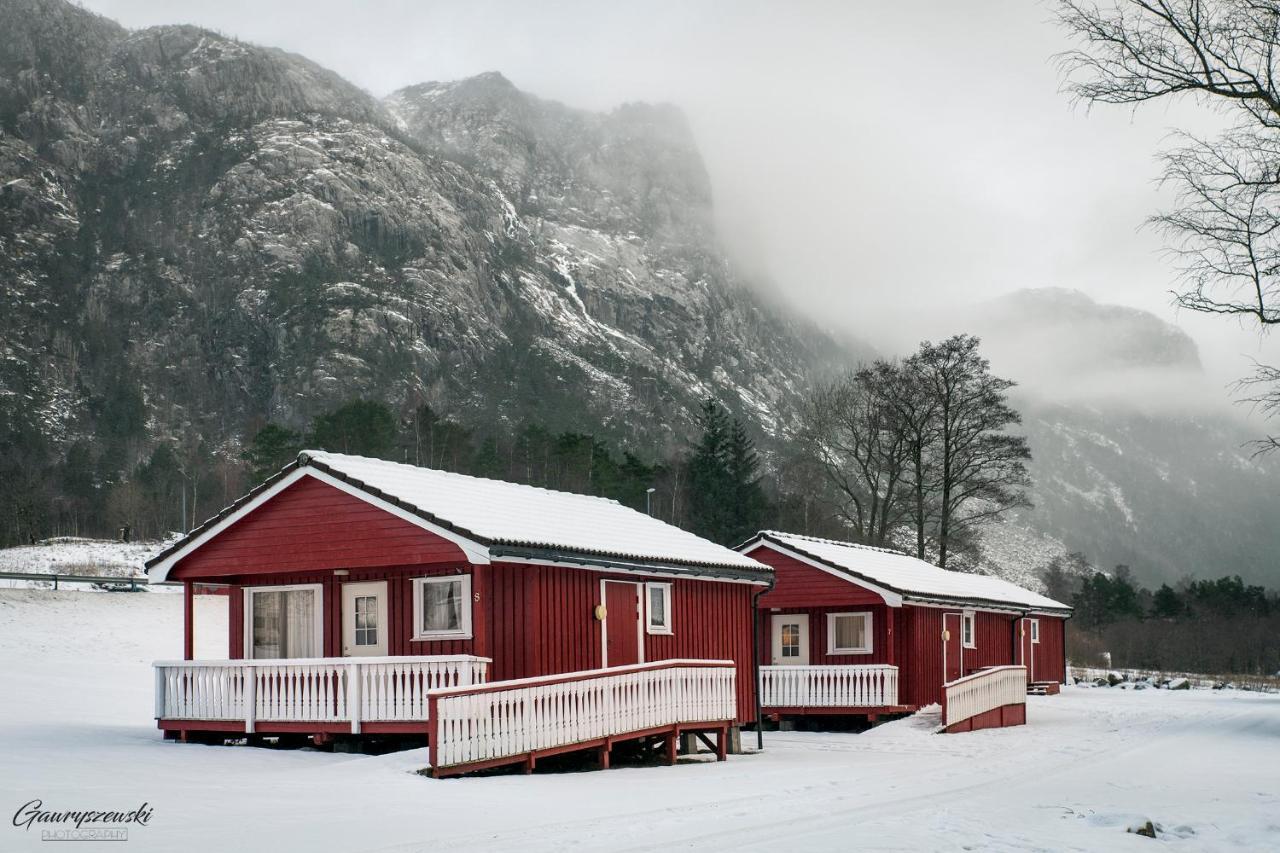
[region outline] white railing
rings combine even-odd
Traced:
[[[762,707],[802,708],[809,707],[835,708],[882,707],[898,705],[898,667],[890,665],[815,665],[811,666],[760,666],[760,699]]]
[[[352,733],[359,733],[362,722],[427,721],[429,712],[428,693],[434,689],[486,683],[489,659],[466,655],[273,660],[165,661],[155,662],[156,719],[222,721],[244,721],[246,733],[254,733],[257,722],[350,722]]]
[[[731,722],[736,719],[735,667],[732,661],[687,660],[683,659],[491,683],[482,687],[437,690],[431,693],[432,736],[430,741],[432,765],[435,769],[504,759],[562,747],[687,723]]]
[[[1027,667],[1012,665],[986,668],[944,685],[943,726],[950,726],[992,710],[1008,705],[1026,704],[1027,687]]]

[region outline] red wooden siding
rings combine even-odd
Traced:
[[[760,623],[760,658],[762,665],[769,665],[772,653],[772,620],[775,615],[794,614],[807,614],[809,627],[809,665],[848,664],[893,664],[900,660],[901,647],[896,626],[898,614],[895,609],[883,604],[870,605],[848,605],[836,607],[785,607],[770,609],[762,609]],[[829,654],[828,649],[828,617],[830,613],[870,612],[872,616],[872,651],[868,654]]]
[[[601,580],[608,579],[643,583],[646,577],[612,574],[574,568],[495,563],[493,567],[493,679],[540,676],[601,667],[602,631],[593,611],[601,601]],[[672,635],[643,633],[645,662],[675,658],[726,659],[736,662],[739,722],[754,720],[754,700],[750,638],[753,594],[759,588],[746,584],[684,579],[648,578],[672,584]]]
[[[488,656],[478,649],[477,640],[450,640],[414,641],[412,578],[472,571],[472,566],[464,564],[353,570],[346,576],[334,576],[332,571],[284,573],[233,579],[245,584],[244,588],[293,584],[320,584],[322,588],[323,636],[323,656],[341,657],[341,583],[349,582],[388,580],[388,655],[474,654]],[[244,591],[236,588],[229,609],[229,653],[234,660],[245,656]],[[480,637],[486,623],[479,604],[473,603],[473,637]],[[479,587],[478,579],[473,577],[473,598]]]
[[[464,561],[463,552],[453,543],[312,477],[304,477],[183,559],[171,571],[170,580],[331,569]]]
[[[881,596],[844,579],[783,554],[767,546],[760,546],[746,555],[772,567],[775,572],[775,587],[759,599],[762,608],[803,608],[833,605],[862,605],[885,604]]]
[[[1041,681],[1061,682],[1065,680],[1064,661],[1064,645],[1065,619],[1051,616],[1038,616],[1040,624],[1039,633],[1040,642],[1036,644],[1035,653],[1036,670],[1034,679]]]
[[[502,564],[478,567],[461,563],[351,570],[348,576],[335,577],[331,571],[285,573],[228,579],[246,586],[315,583],[323,585],[323,654],[330,657],[341,656],[341,583],[388,579],[388,650],[390,655],[474,654],[493,658],[489,680],[503,680],[593,669],[601,667],[601,625],[593,613],[600,602],[600,581],[606,578],[643,583],[644,577],[561,567]],[[648,578],[672,584],[672,635],[643,635],[645,661],[675,658],[728,659],[737,663],[739,723],[755,719],[750,637],[753,593],[760,588],[745,584],[688,579]],[[411,641],[413,631],[412,578],[460,572],[472,572],[473,584],[473,640]],[[244,657],[244,595],[237,589],[230,598],[229,639],[232,658]]]

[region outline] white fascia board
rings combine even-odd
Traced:
[[[615,573],[650,577],[680,579],[725,583],[733,583],[760,586],[768,586],[768,581],[760,579],[720,577],[681,571],[669,568],[623,567],[592,563],[589,558],[584,557],[582,561],[561,561],[543,558],[501,555],[491,558],[491,562],[560,567],[606,573]]]
[[[759,544],[774,550],[851,584],[861,587],[880,595],[887,605],[891,607],[901,607],[903,603],[903,596],[888,589],[866,580],[852,576],[846,572],[826,565],[816,559],[782,545],[772,540],[764,539]]]
[[[304,465],[299,467],[218,523],[148,570],[155,582],[166,580],[174,565],[304,477],[314,478],[457,545],[472,564],[488,564],[490,560],[487,547],[362,490],[321,470]]]

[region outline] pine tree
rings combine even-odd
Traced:
[[[251,468],[251,478],[256,482],[261,482],[274,474],[295,458],[301,448],[302,438],[300,434],[281,426],[270,423],[257,431],[242,456]]]

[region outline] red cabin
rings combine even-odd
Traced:
[[[721,753],[729,729],[754,718],[751,638],[754,594],[767,587],[773,572],[759,562],[612,501],[341,454],[304,451],[293,464],[147,563],[152,579],[184,582],[187,600],[184,661],[158,662],[156,716],[161,729],[180,737],[239,737],[291,732],[326,738],[396,733],[428,735],[437,771],[520,761],[530,767],[537,756],[577,748],[598,747],[605,762],[612,742],[630,737],[664,737],[671,751],[677,734],[717,732]],[[229,661],[193,661],[192,587],[220,584],[229,591]]]
[[[760,699],[764,714],[776,717],[815,714],[844,714],[874,718],[881,714],[906,712],[947,700],[948,686],[981,672],[1008,680],[1010,667],[1026,667],[1017,673],[1022,691],[1053,692],[1065,676],[1064,622],[1072,610],[1066,605],[994,577],[944,570],[901,552],[765,530],[737,550],[774,568],[776,585],[760,598]]]

